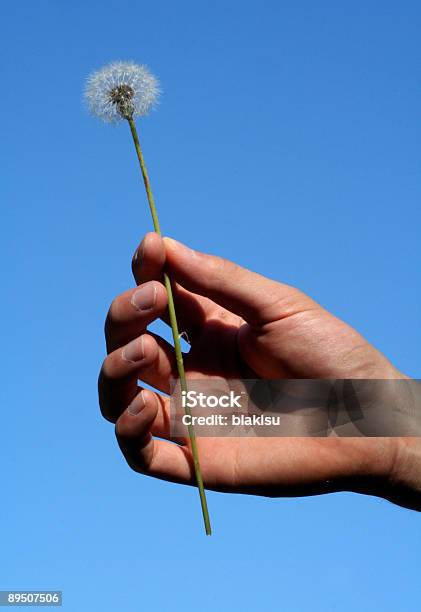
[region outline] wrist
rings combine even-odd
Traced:
[[[412,510],[421,511],[421,438],[373,438],[353,439],[360,444],[360,451],[365,460],[354,469],[350,469],[349,476],[339,480],[337,490],[354,492],[383,498],[395,504]]]
[[[421,437],[401,437],[395,439],[396,449],[394,462],[387,478],[387,484],[384,497],[390,501],[404,507],[415,510],[421,511]]]
[[[380,492],[385,492],[389,487],[390,476],[394,467],[397,453],[397,438],[353,437],[345,437],[343,438],[330,438],[336,447],[336,455],[342,459],[338,463],[338,467],[329,483],[329,492],[351,492],[386,497]]]

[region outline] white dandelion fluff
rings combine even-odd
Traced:
[[[93,73],[88,77],[85,92],[85,98],[91,113],[106,122],[111,123],[134,117],[144,116],[157,102],[160,91],[158,79],[143,65],[139,65],[132,62],[114,62]]]

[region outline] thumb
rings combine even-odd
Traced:
[[[187,289],[197,294],[207,297],[232,312],[240,316],[252,325],[262,325],[294,314],[315,304],[309,297],[293,287],[274,281],[240,266],[228,260],[196,251],[171,238],[165,237],[164,242],[166,250],[166,266],[171,277]]]

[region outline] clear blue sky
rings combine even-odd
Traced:
[[[1,146],[2,375],[0,589],[63,589],[65,609],[73,612],[167,610],[416,611],[420,598],[420,516],[374,498],[345,494],[308,499],[276,500],[209,493],[215,536],[204,538],[196,490],[146,479],[129,470],[117,449],[112,426],[99,417],[95,378],[104,355],[103,320],[111,298],[132,285],[130,258],[138,242],[151,225],[126,125],[108,127],[87,116],[80,97],[87,73],[112,60],[131,59],[146,64],[160,77],[164,94],[159,109],[141,124],[144,145],[164,232],[203,250],[223,255],[267,275],[298,286],[357,328],[408,375],[420,377],[420,122],[421,8],[419,2],[249,1],[19,1],[3,3],[0,10],[2,83]]]

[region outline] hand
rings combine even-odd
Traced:
[[[381,354],[348,325],[336,318],[299,290],[266,278],[220,258],[194,251],[173,240],[148,233],[133,257],[132,268],[138,287],[128,290],[112,302],[105,324],[108,355],[103,364],[99,379],[100,406],[104,417],[115,423],[118,443],[129,465],[136,471],[173,482],[194,484],[194,474],[188,440],[181,444],[169,443],[169,397],[170,377],[177,377],[173,347],[160,337],[145,330],[158,317],[167,322],[167,297],[162,277],[164,267],[173,280],[174,296],[180,331],[187,333],[192,348],[184,358],[187,377],[266,378],[400,378],[404,376]],[[382,496],[409,507],[418,507],[421,488],[420,444],[417,438],[309,438],[240,438],[198,438],[201,469],[206,487],[216,490],[276,496],[313,494],[343,490],[352,490]],[[138,387],[138,379],[157,389],[157,393]]]

